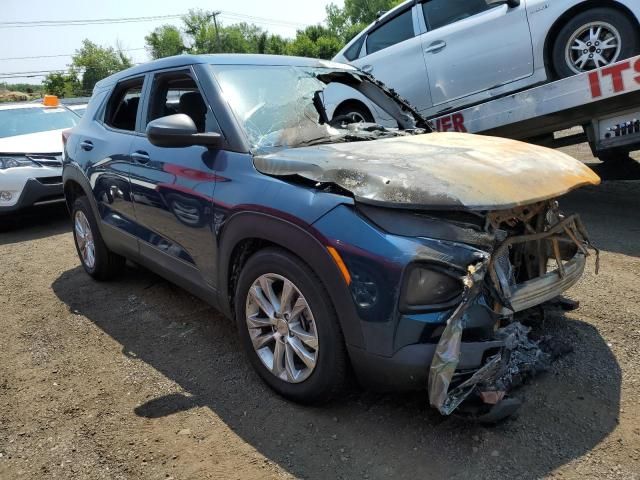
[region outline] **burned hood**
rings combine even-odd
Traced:
[[[300,176],[316,182],[335,184],[352,193],[358,202],[406,208],[418,208],[488,210],[507,209],[557,197],[583,185],[596,185],[600,183],[599,177],[582,163],[558,151],[507,139],[459,133],[432,133],[422,135],[404,136],[372,141],[329,144],[307,147],[283,149],[254,156],[254,162],[258,171],[271,176]]]

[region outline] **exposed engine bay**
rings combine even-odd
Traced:
[[[552,200],[507,210],[488,213],[485,218],[484,232],[494,237],[494,248],[482,261],[468,266],[467,275],[463,278],[464,290],[461,301],[449,319],[439,342],[431,365],[428,388],[431,405],[445,415],[451,414],[466,399],[472,396],[495,408],[505,399],[509,391],[520,384],[527,378],[547,369],[554,355],[537,342],[529,338],[529,329],[514,318],[515,314],[552,300],[578,281],[583,272],[590,250],[596,253],[596,274],[599,268],[599,252],[590,242],[578,215],[565,216],[560,212],[556,201]],[[473,372],[457,371],[465,323],[465,310],[481,295],[493,301],[491,306],[498,319],[492,341],[502,342],[501,350],[487,359],[481,368]],[[516,405],[511,404],[501,414],[510,414]]]

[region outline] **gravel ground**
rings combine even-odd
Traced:
[[[544,321],[544,330],[569,341],[575,350],[555,364],[551,370],[515,393],[525,403],[517,416],[489,429],[455,417],[444,419],[428,408],[426,392],[405,395],[383,395],[355,390],[345,399],[320,408],[304,408],[282,400],[262,385],[241,354],[233,326],[201,301],[147,271],[130,266],[122,281],[101,284],[93,281],[80,269],[64,209],[48,209],[26,219],[0,220],[0,459],[0,479],[66,479],[337,478],[609,478],[640,479],[640,314],[637,303],[640,298],[640,181],[612,181],[576,192],[563,199],[564,210],[580,212],[602,252],[600,276],[594,276],[592,263],[583,281],[567,295],[581,303],[581,309],[567,313],[551,310]],[[583,146],[568,151],[585,160],[590,156]],[[620,174],[600,167],[599,171],[612,179]],[[638,171],[638,164],[630,164],[626,173]]]

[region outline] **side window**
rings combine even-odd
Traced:
[[[345,51],[344,56],[347,60],[351,61],[355,60],[360,57],[360,55],[365,38],[365,35],[361,35],[349,48]]]
[[[169,72],[156,74],[153,80],[147,119],[148,122],[164,116],[182,113],[191,117],[200,133],[207,131],[206,127],[209,110],[201,93],[195,81],[187,70],[177,72]]]
[[[496,0],[429,0],[422,4],[424,17],[430,31],[456,22],[472,16],[500,5],[503,2],[496,2]]]
[[[374,30],[368,36],[366,42],[367,50],[367,54],[371,54],[389,47],[414,37],[414,32],[411,8],[403,13],[395,17]]]
[[[144,79],[140,78],[138,79],[124,81],[117,85],[107,103],[104,118],[104,123],[113,128],[129,131],[135,131],[136,121]]]

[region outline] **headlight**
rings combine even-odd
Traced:
[[[463,290],[463,286],[460,279],[462,275],[454,271],[436,265],[416,264],[409,267],[409,270],[405,276],[402,298],[405,307],[410,310],[423,309],[437,309],[438,307],[445,306],[459,298]],[[415,308],[417,307],[427,307],[425,308]]]
[[[0,157],[0,169],[6,169],[19,167],[32,166],[39,166],[34,162],[26,158],[14,157]]]

